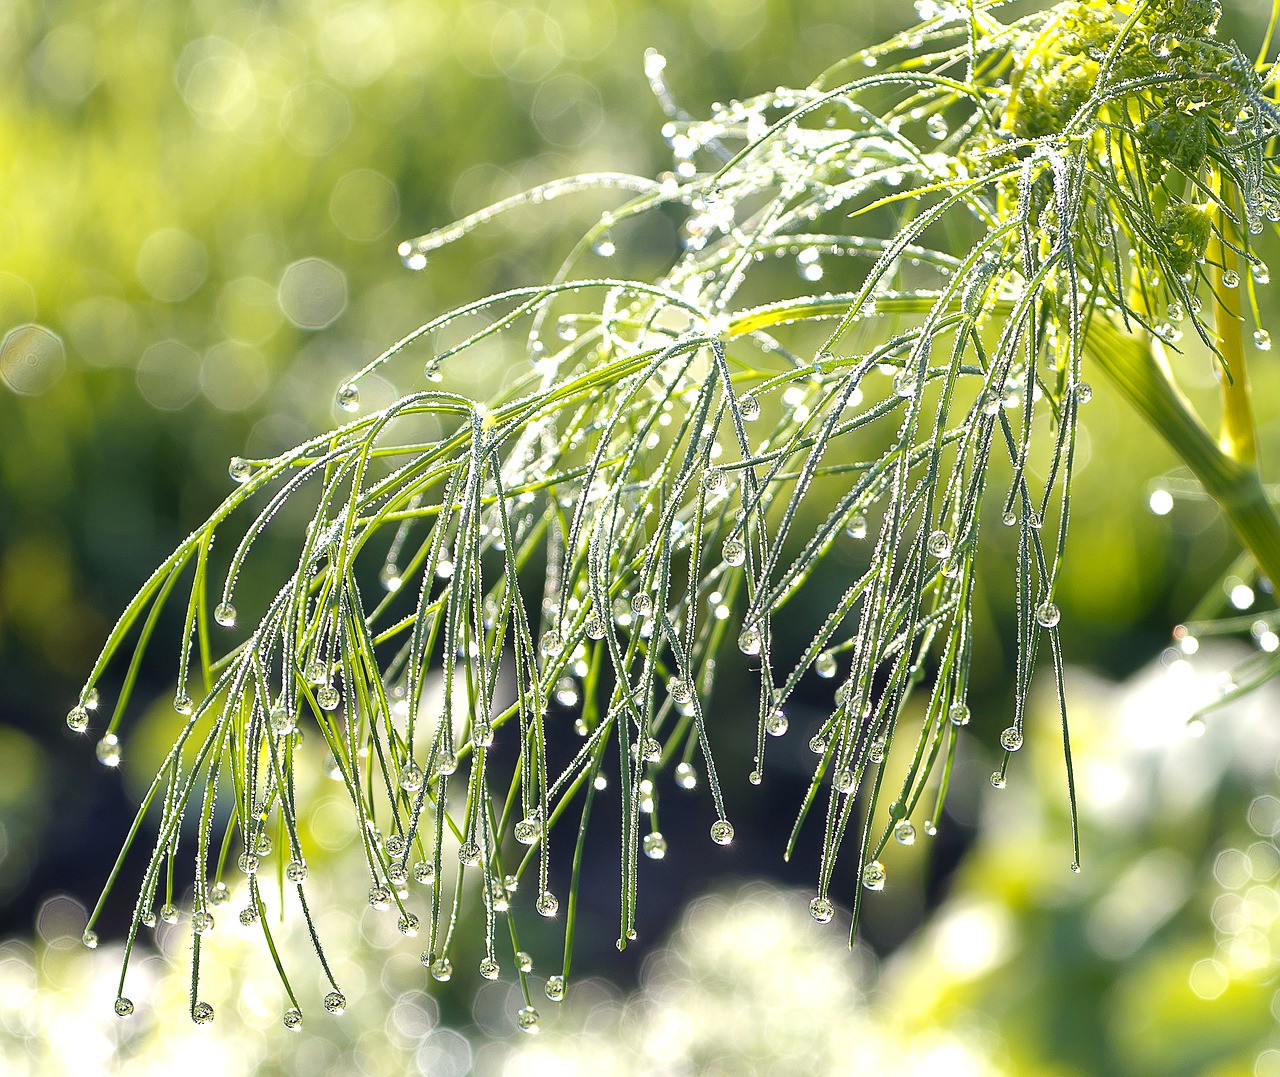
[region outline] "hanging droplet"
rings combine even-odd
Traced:
[[[209,903],[216,907],[226,904],[230,899],[230,892],[225,884],[219,879],[210,890],[208,896]]]
[[[283,1016],[283,1024],[285,1028],[291,1031],[299,1031],[303,1023],[303,1016],[300,1010],[296,1008],[291,1008],[286,1010]]]
[[[1077,403],[1081,405],[1087,404],[1093,399],[1093,390],[1090,384],[1086,382],[1081,382],[1077,385],[1075,393]]]
[[[926,122],[926,128],[930,136],[936,140],[942,140],[948,135],[948,126],[944,117],[939,114],[932,114]]]
[[[588,637],[593,640],[600,640],[604,639],[607,629],[605,622],[598,614],[593,612],[587,619],[585,625],[585,630]]]
[[[564,977],[559,975],[549,976],[544,989],[547,998],[552,1001],[557,1002],[562,1002],[565,996],[566,987]]]
[[[1013,526],[1017,521],[1017,515],[1011,510],[1004,512],[1002,519],[1002,523],[1006,526]]]
[[[762,643],[760,631],[751,625],[742,630],[738,639],[738,648],[744,655],[751,656],[760,655]]]
[[[345,1011],[346,1005],[346,1000],[344,995],[339,991],[335,990],[326,994],[323,1001],[323,1005],[328,1012],[335,1015],[340,1015]]]
[[[952,548],[951,538],[944,530],[933,530],[927,540],[927,550],[934,557],[941,560],[946,558],[950,555]]]
[[[1269,268],[1265,262],[1259,261],[1254,261],[1251,266],[1251,274],[1255,283],[1259,285],[1264,285],[1268,284],[1270,279]]]
[[[179,916],[179,911],[175,904],[167,903],[161,907],[159,915],[161,920],[167,924],[171,925],[177,923]]]
[[[786,733],[789,727],[789,722],[787,717],[781,709],[776,709],[765,720],[765,730],[770,736],[781,737]]]
[[[673,677],[668,684],[668,690],[674,702],[679,705],[686,705],[692,701],[693,695],[693,689],[689,681],[679,677]]]
[[[257,907],[251,905],[241,910],[238,916],[239,921],[242,926],[247,927],[251,926],[258,921],[259,913]]]
[[[228,472],[231,479],[238,483],[243,484],[251,478],[253,471],[252,465],[244,459],[238,456],[234,456],[229,460]]]
[[[89,716],[87,711],[83,706],[78,706],[71,709],[66,716],[66,723],[69,729],[76,732],[82,732],[87,728],[89,721]]]
[[[371,908],[378,910],[384,910],[390,907],[392,896],[390,891],[387,887],[380,884],[376,884],[368,890],[368,903]]]
[[[533,960],[530,954],[524,951],[517,951],[515,955],[516,964],[519,971],[526,974],[532,971],[533,967]]]
[[[865,539],[868,528],[866,517],[861,514],[855,514],[849,518],[846,527],[846,534],[851,538],[857,540]]]
[[[734,837],[734,829],[731,823],[725,819],[718,819],[711,825],[710,834],[713,842],[722,846],[729,845],[732,841]]]
[[[418,916],[411,913],[407,913],[399,918],[397,926],[400,933],[407,937],[413,937],[418,934],[420,923]]]
[[[1271,350],[1272,344],[1271,338],[1269,332],[1264,329],[1256,329],[1253,334],[1253,340],[1256,350],[1267,351]]]
[[[544,891],[538,897],[535,903],[535,907],[538,913],[543,916],[549,918],[553,917],[557,914],[559,907],[558,899],[550,891]]]
[[[650,595],[646,592],[641,591],[631,596],[630,605],[633,615],[638,618],[647,617],[653,612],[653,601]]]
[[[758,419],[760,414],[760,405],[758,399],[752,395],[747,395],[740,398],[738,402],[739,412],[743,420],[747,422],[752,422]]]
[[[121,750],[117,736],[113,733],[107,732],[96,745],[96,757],[102,765],[113,768],[119,766],[121,761]]]
[[[1006,782],[1004,775],[1000,771],[996,771],[991,774],[990,782],[992,786],[997,789],[1001,789],[1005,788]]]
[[[482,977],[488,980],[496,980],[500,973],[500,967],[497,961],[488,957],[480,961],[479,967],[479,971]]]
[[[458,756],[450,749],[444,749],[437,757],[434,764],[435,772],[440,775],[451,775],[456,772],[458,765]]]
[[[901,819],[894,825],[893,832],[894,838],[901,844],[905,846],[909,846],[914,844],[916,837],[916,832],[914,826],[909,820]]]
[[[295,859],[289,862],[286,867],[286,876],[290,882],[297,884],[303,882],[307,878],[308,872],[308,868],[305,862],[301,860]]]
[[[872,860],[864,864],[861,874],[862,885],[867,889],[877,891],[884,889],[886,878],[886,872],[883,864],[877,860]]]
[[[856,783],[856,779],[853,771],[847,768],[842,768],[836,770],[833,776],[833,786],[838,792],[846,794],[850,793],[854,790]]]
[[[1060,622],[1061,616],[1059,608],[1052,601],[1046,600],[1036,607],[1035,617],[1038,624],[1045,628],[1052,628]]]
[[[599,256],[607,258],[613,257],[616,252],[616,244],[608,232],[604,232],[595,242],[592,247],[593,251]]]
[[[179,692],[175,697],[173,703],[174,711],[180,715],[188,716],[194,712],[194,704],[192,699],[183,692]]]
[[[514,834],[518,842],[525,845],[535,845],[543,833],[540,820],[531,816],[518,821],[514,828]]]
[[[1002,747],[1007,751],[1012,752],[1017,751],[1022,747],[1023,739],[1021,731],[1014,725],[1003,730],[1000,735],[1000,742]]]
[[[886,739],[882,736],[876,738],[870,745],[868,753],[868,759],[871,763],[876,764],[881,763],[884,759],[886,751]]]
[[[522,1032],[532,1035],[536,1035],[541,1031],[540,1016],[537,1010],[529,1005],[519,1010],[517,1016],[517,1025]]]
[[[762,772],[758,769],[753,769],[748,775],[748,780],[750,784],[758,786],[762,783],[763,777]]]
[[[413,876],[416,881],[421,884],[429,884],[434,880],[435,874],[434,864],[429,861],[420,861],[414,865],[413,872]]]
[[[643,839],[643,850],[646,856],[654,860],[661,860],[666,857],[668,846],[665,837],[658,830],[645,835]]]
[[[830,652],[824,651],[819,653],[814,662],[814,672],[823,679],[833,679],[838,671],[838,662]]]
[[[737,539],[729,539],[723,545],[723,556],[726,563],[732,567],[739,567],[745,563],[746,555],[745,545]]]
[[[677,785],[684,790],[693,790],[697,785],[697,772],[689,762],[683,761],[675,767],[675,780]]]
[[[643,761],[648,762],[658,762],[661,757],[661,745],[655,738],[647,738],[638,745],[640,755]]]
[[[214,618],[217,624],[226,628],[230,628],[235,626],[237,618],[237,612],[234,606],[228,602],[222,602],[214,609]]]
[[[342,410],[348,412],[354,412],[358,409],[360,401],[359,389],[354,384],[346,383],[339,387],[336,396],[337,406]]]
[[[211,913],[204,910],[198,910],[193,914],[192,921],[192,927],[196,934],[203,936],[208,935],[213,929],[215,925],[214,918]]]
[[[453,970],[451,961],[446,957],[441,957],[429,960],[430,954],[423,953],[424,963],[428,964],[431,977],[439,982],[448,982],[451,978]]]
[[[1223,271],[1222,278],[1222,282],[1223,286],[1229,289],[1234,289],[1238,287],[1240,283],[1240,276],[1235,270],[1230,269]]]
[[[82,934],[82,944],[87,948],[92,950],[97,948],[99,944],[99,937],[95,931],[86,928]]]
[[[962,701],[957,701],[951,705],[948,711],[948,718],[951,724],[956,727],[961,727],[965,726],[969,723],[971,716],[970,711],[966,703]]]
[[[413,761],[408,761],[401,770],[399,776],[399,783],[402,789],[410,793],[418,792],[424,784],[424,774],[421,768]]]
[[[214,1010],[212,1006],[206,1002],[198,1002],[192,1008],[191,1015],[193,1022],[200,1025],[208,1024],[214,1020]]]
[[[324,685],[317,690],[316,695],[316,701],[321,708],[326,711],[332,711],[336,709],[340,702],[340,694],[336,688],[331,685]]]
[[[808,746],[811,752],[817,755],[824,755],[830,743],[823,734],[819,733],[814,735],[810,740]]]
[[[113,1009],[117,1017],[123,1018],[127,1018],[133,1015],[134,1011],[134,1005],[132,1001],[126,997],[120,996],[115,1001]]]
[[[469,840],[462,843],[459,849],[458,856],[461,863],[466,866],[475,866],[480,862],[482,850],[479,844],[473,840]]]
[[[915,370],[910,368],[903,368],[896,373],[893,380],[893,389],[896,395],[903,398],[910,398],[916,395],[918,387],[918,378]]]
[[[830,922],[834,915],[834,907],[831,901],[824,897],[816,897],[811,902],[809,907],[812,918],[819,924],[825,924]]]
[[[543,654],[549,656],[554,656],[559,654],[563,648],[563,642],[558,632],[552,630],[548,630],[542,635],[540,643],[540,648]]]
[[[286,708],[282,706],[272,710],[269,716],[269,722],[272,732],[277,736],[286,736],[293,733],[296,729],[296,720],[293,714]]]

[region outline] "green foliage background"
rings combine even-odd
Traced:
[[[669,56],[668,77],[682,106],[702,114],[713,101],[807,80],[834,61],[913,20],[908,4],[589,0],[234,4],[10,0],[0,11],[0,334],[36,322],[58,338],[26,382],[0,367],[0,766],[0,931],[27,933],[42,896],[58,887],[90,900],[126,823],[127,798],[166,733],[132,739],[121,775],[104,775],[61,720],[116,613],[152,568],[229,489],[228,457],[272,455],[334,420],[333,392],[345,373],[433,314],[473,296],[543,279],[602,204],[562,202],[512,215],[411,273],[397,261],[395,243],[534,183],[585,169],[657,173],[668,159],[640,62],[646,45]],[[1217,579],[1234,556],[1233,540],[1208,504],[1181,502],[1163,519],[1145,510],[1151,484],[1172,465],[1153,439],[1096,380],[1077,472],[1069,566],[1058,587],[1068,658],[1113,677],[1130,673],[1162,649],[1169,629]],[[1002,996],[1023,995],[1018,1012],[1056,1012],[1063,1020],[1025,1047],[1027,1072],[1045,1073],[1066,1042],[1085,1035],[1116,975],[1077,938],[1024,874],[1025,847],[977,854],[995,893],[1013,892],[1012,913],[1047,936],[1039,967],[970,1002],[1000,1017]],[[975,734],[990,739],[1003,724],[1012,656],[1003,595],[988,595],[978,615],[982,641],[974,670]],[[1204,894],[1189,899],[1206,918],[1212,857],[1252,792],[1223,792],[1223,811],[1171,840],[1191,862]],[[751,791],[739,773],[729,778],[740,834],[776,832],[768,791]],[[1275,459],[1277,376],[1269,354],[1255,372],[1265,459]],[[901,940],[928,914],[907,902],[894,913],[868,911],[870,939],[884,947]],[[504,380],[504,369],[471,364],[450,387],[481,398]],[[734,869],[771,872],[782,841],[750,845]],[[1256,40],[1264,13],[1241,3],[1226,14],[1241,41]],[[676,248],[672,235],[620,255],[659,266]],[[1179,372],[1204,393],[1213,389],[1209,360],[1191,355]],[[1127,989],[1157,1006],[1167,975],[1153,956],[1150,987]],[[171,698],[167,670],[143,671],[148,695]],[[1165,1069],[1110,1059],[1104,1072],[1175,1072]],[[1243,1008],[1248,1040],[1268,1019],[1265,1008]],[[1046,875],[1065,867],[1066,853],[1035,862]],[[1143,849],[1131,840],[1122,856],[1137,861]],[[1036,778],[1052,794],[1057,769]]]

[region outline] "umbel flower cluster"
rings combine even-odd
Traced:
[[[1185,336],[1210,348],[1237,397],[1236,437],[1249,432],[1239,328],[1240,298],[1266,277],[1249,239],[1280,216],[1280,191],[1268,148],[1278,125],[1265,66],[1215,38],[1217,2],[1068,3],[1004,24],[992,1],[920,4],[921,24],[828,70],[806,88],[777,90],[691,119],[670,100],[662,56],[648,54],[645,73],[665,111],[675,168],[657,179],[602,173],[551,183],[401,246],[407,266],[429,271],[432,252],[511,210],[603,188],[619,201],[578,241],[551,282],[491,295],[433,319],[348,378],[336,399],[352,419],[274,459],[231,461],[232,493],[149,579],[115,628],[67,724],[86,731],[108,666],[134,651],[98,747],[104,763],[118,764],[130,686],[163,606],[185,602],[173,707],[183,722],[128,839],[143,843],[148,812],[159,819],[128,935],[129,950],[156,919],[190,919],[193,947],[192,1018],[213,1019],[200,994],[201,941],[228,900],[274,954],[270,924],[282,912],[312,922],[306,775],[323,766],[347,793],[351,839],[363,847],[370,903],[422,940],[430,976],[450,979],[459,926],[483,924],[482,977],[527,973],[518,927],[539,915],[566,923],[563,968],[545,991],[564,997],[583,851],[610,838],[588,831],[593,802],[606,795],[620,803],[618,945],[634,938],[638,863],[668,854],[657,808],[674,786],[709,797],[709,835],[680,835],[672,852],[735,838],[714,760],[718,741],[753,738],[751,782],[766,781],[774,738],[800,735],[813,751],[813,779],[795,822],[822,831],[812,916],[886,886],[886,847],[935,830],[967,701],[981,528],[1012,528],[1018,556],[1007,566],[1016,590],[1016,704],[1001,735],[997,787],[1023,742],[1027,691],[1045,653],[1062,685],[1055,583],[1063,550],[1086,356],[1170,442],[1213,496],[1235,490],[1230,519],[1265,570],[1280,549],[1271,507],[1243,496],[1257,484],[1251,456],[1208,437],[1175,388],[1168,355]],[[241,592],[241,570],[285,506],[309,514],[295,565],[270,596]],[[609,273],[649,214],[680,218],[680,254],[656,280]],[[526,367],[496,398],[476,402],[450,389],[450,368],[495,351]],[[755,723],[717,713],[717,662],[734,647],[760,682]],[[425,382],[383,409],[361,409],[362,380],[425,363]],[[787,702],[808,677],[831,683],[830,712],[811,729],[791,728]],[[798,603],[820,611],[810,638],[778,648],[774,632]],[[346,1000],[312,926],[326,1009],[341,1013]],[[300,1003],[278,958],[285,1025],[301,1025]],[[536,1032],[539,1018],[526,984],[520,1026]],[[125,960],[116,1012],[131,1013]],[[906,761],[891,786],[884,765],[889,752]]]

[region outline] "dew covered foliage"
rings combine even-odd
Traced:
[[[559,995],[570,980],[575,893],[583,859],[597,843],[620,850],[618,945],[634,937],[638,862],[734,839],[715,754],[728,738],[754,738],[752,782],[767,781],[774,738],[808,738],[814,773],[794,825],[821,831],[813,916],[892,884],[891,844],[934,832],[967,702],[981,528],[1016,532],[1017,559],[981,567],[1011,574],[1016,601],[1016,702],[999,741],[998,787],[1023,741],[1027,694],[1039,664],[1056,674],[1067,744],[1055,583],[1066,537],[1078,412],[1092,394],[1081,366],[1127,343],[1200,338],[1232,374],[1211,322],[1220,305],[1252,292],[1250,237],[1280,215],[1267,68],[1216,37],[1217,0],[1137,3],[1069,3],[1002,23],[1000,3],[920,4],[921,23],[796,89],[780,89],[691,118],[670,97],[660,55],[646,55],[646,75],[664,111],[674,168],[656,179],[602,172],[553,183],[400,246],[408,268],[431,272],[433,252],[501,214],[604,188],[618,200],[575,245],[552,281],[488,296],[433,319],[352,375],[336,395],[350,421],[274,459],[231,461],[232,493],[147,582],[115,628],[68,724],[82,731],[103,715],[99,755],[114,766],[127,746],[131,687],[163,606],[185,607],[173,705],[181,727],[127,840],[152,841],[128,941],[182,904],[193,935],[192,1017],[213,1019],[199,992],[201,940],[232,887],[274,957],[270,924],[279,913],[311,919],[325,882],[308,868],[306,768],[325,767],[347,792],[351,839],[364,847],[370,903],[422,941],[430,974],[449,979],[460,925],[484,925],[483,976],[526,975],[518,927],[540,913],[566,925]],[[682,249],[661,275],[630,280],[626,236],[652,213],[677,218]],[[264,595],[239,584],[263,533],[304,518],[295,568]],[[526,357],[521,374],[483,402],[453,392],[450,371],[493,348]],[[736,648],[760,686],[754,723],[717,710],[717,663]],[[662,836],[659,800],[695,789],[712,807],[710,834]],[[831,683],[830,713],[813,729],[787,721],[788,701],[808,677]],[[812,638],[779,648],[774,627],[797,604],[820,612]],[[361,407],[361,384],[374,373],[414,388],[380,411]],[[588,816],[601,795],[621,803],[622,833],[592,832]],[[346,1002],[314,928],[316,965],[333,1012]],[[285,1025],[300,1023],[299,1002],[279,959]],[[842,586],[816,585],[819,564],[838,549]],[[519,1026],[536,1031],[538,1017],[526,985]],[[906,759],[903,782],[886,782],[887,753]],[[98,681],[124,686],[96,711]]]

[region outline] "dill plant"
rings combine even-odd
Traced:
[[[116,1011],[128,1016],[128,954],[157,914],[172,922],[189,885],[194,1021],[214,1016],[200,994],[201,942],[234,883],[280,974],[284,1025],[298,1028],[302,1009],[271,937],[277,912],[306,919],[331,1013],[346,1005],[312,918],[302,768],[323,765],[343,784],[368,873],[368,901],[424,941],[423,962],[438,981],[451,978],[459,924],[483,923],[485,978],[513,968],[525,995],[519,1027],[539,1027],[518,930],[531,917],[563,918],[565,944],[545,993],[562,999],[570,969],[576,897],[594,799],[605,789],[621,803],[618,946],[634,938],[639,858],[667,855],[657,810],[670,785],[704,786],[716,814],[707,839],[725,846],[735,835],[714,762],[718,740],[753,737],[752,783],[766,779],[772,739],[788,733],[787,703],[804,677],[827,678],[835,688],[828,717],[810,731],[814,775],[795,822],[822,830],[813,918],[887,885],[886,847],[935,830],[966,705],[981,527],[1015,529],[1016,697],[991,783],[1000,787],[1021,744],[1032,673],[1046,656],[1057,680],[1069,787],[1071,773],[1055,588],[1068,525],[1073,456],[1090,367],[1151,423],[1220,506],[1261,575],[1280,579],[1280,529],[1258,475],[1244,342],[1269,349],[1253,294],[1266,272],[1253,240],[1280,212],[1272,139],[1280,128],[1265,40],[1258,60],[1216,37],[1218,0],[1074,1],[1002,22],[999,2],[920,3],[921,24],[826,71],[810,85],[733,102],[695,120],[671,101],[660,55],[646,55],[646,74],[665,111],[675,170],[656,179],[605,173],[554,182],[400,246],[410,269],[429,269],[432,252],[510,210],[602,188],[618,196],[547,283],[494,294],[435,318],[354,373],[336,395],[351,420],[273,459],[230,461],[234,491],[146,582],[113,630],[67,724],[86,731],[108,666],[133,651],[97,747],[104,764],[120,763],[120,733],[141,659],[167,602],[184,607],[173,704],[182,726],[143,803],[125,848],[141,841],[148,811],[159,818],[130,927]],[[266,601],[240,592],[241,568],[286,504],[309,513],[295,566]],[[604,273],[632,221],[659,212],[680,215],[681,255],[656,279]],[[1213,436],[1179,390],[1174,370],[1183,340],[1210,351],[1222,381],[1222,430]],[[450,389],[450,368],[495,347],[526,354],[532,368],[490,400],[471,400]],[[717,655],[736,646],[760,680],[754,726],[716,712]],[[426,381],[385,408],[361,413],[362,380],[424,360]],[[794,664],[778,664],[774,619],[800,601],[824,611]],[[839,544],[867,551],[839,594],[815,586],[815,567]],[[557,894],[549,853],[561,841],[573,848]],[[906,760],[904,781],[889,787],[882,762],[892,750]],[[1276,671],[1266,655],[1239,688]],[[795,258],[788,286],[769,266]]]

